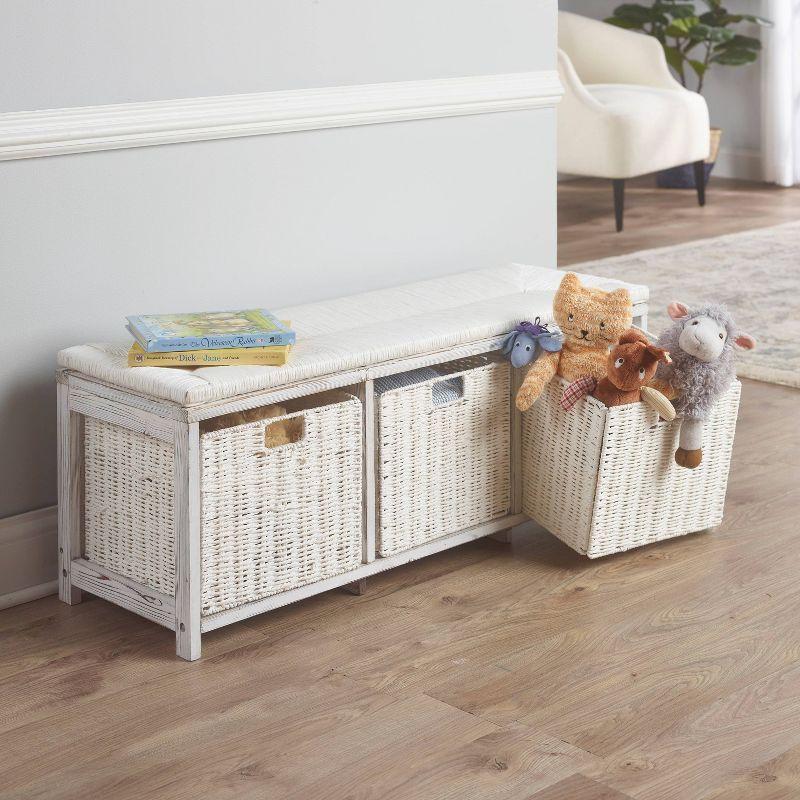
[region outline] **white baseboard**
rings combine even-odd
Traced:
[[[33,586],[11,593],[0,595],[0,610],[30,602],[48,596],[58,594],[58,580],[54,580],[49,582]]]
[[[0,520],[0,609],[27,602],[57,592],[57,505]]]
[[[318,129],[552,107],[559,101],[563,92],[556,70],[371,84],[121,104],[0,114],[0,161],[85,152]]]
[[[722,146],[719,151],[712,175],[720,177],[735,178],[744,180],[759,181],[764,180],[763,175],[762,157],[759,150],[747,148],[736,148]]]

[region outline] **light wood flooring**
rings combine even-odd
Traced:
[[[698,207],[695,190],[672,190],[656,189],[652,175],[627,182],[626,193],[625,228],[620,234],[615,233],[611,181],[584,179],[561,181],[558,188],[558,262],[560,266],[708,237],[779,224],[800,219],[800,190],[712,177],[709,183],[706,207]]]
[[[786,800],[800,797],[800,394],[792,389],[747,381],[744,388],[724,525],[713,533],[695,535],[593,562],[580,557],[543,531],[519,530],[510,545],[486,539],[370,579],[363,597],[335,591],[204,636],[204,659],[189,665],[174,658],[174,634],[94,598],[70,609],[51,597],[0,613],[0,799],[46,798],[116,800],[228,799],[421,800]],[[562,213],[562,250],[565,259],[598,241],[598,256],[612,247],[601,230],[612,222],[598,205]],[[659,197],[637,204],[633,193],[626,240],[611,232],[616,246],[661,244],[672,197],[646,237],[645,212]],[[744,201],[759,205],[758,224],[766,218],[768,190]],[[778,199],[771,219],[788,212]]]

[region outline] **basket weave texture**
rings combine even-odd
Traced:
[[[87,559],[166,594],[174,594],[175,581],[173,475],[174,471],[173,451],[170,444],[137,432],[86,416],[84,437],[85,453],[85,551]]]
[[[209,433],[201,437],[203,615],[212,613],[330,577],[358,567],[362,558],[362,406],[357,399],[335,392],[341,399],[333,404]],[[303,415],[305,432],[299,441],[271,449],[264,447],[266,427],[282,420]]]
[[[566,383],[558,377],[551,382],[535,405],[522,417],[523,511],[579,553],[595,558],[712,527],[722,520],[741,386],[736,380],[715,405],[706,422],[703,439],[703,461],[696,470],[685,469],[674,463],[674,451],[678,446],[679,422],[666,423],[642,403],[609,408],[588,396],[567,413],[558,403]]]
[[[506,515],[510,504],[510,367],[505,362],[488,362],[484,356],[461,360],[436,368],[446,376],[387,391],[376,396],[379,436],[378,475],[379,497],[378,554],[387,556],[404,551],[440,537]],[[439,381],[449,381],[460,377],[463,388],[460,397],[445,405],[435,405],[433,387]]]
[[[204,616],[354,569],[362,559],[362,406],[357,399],[338,391],[312,397],[314,402],[326,404],[201,435],[201,521],[202,611]],[[175,592],[173,464],[172,447],[157,439],[88,417],[86,421],[86,558],[169,595]],[[298,441],[273,448],[265,447],[265,429],[283,420],[303,417],[303,435]]]

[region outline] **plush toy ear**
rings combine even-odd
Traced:
[[[734,341],[737,346],[742,349],[751,350],[756,347],[756,340],[750,335],[746,333],[742,333],[737,336]]]
[[[672,301],[667,308],[667,312],[671,319],[676,320],[688,316],[689,312],[689,308],[685,304],[678,301]]]
[[[559,290],[565,290],[572,291],[582,286],[581,281],[575,273],[569,272],[564,275],[559,286]]]
[[[658,361],[662,361],[665,363],[670,363],[671,361],[668,351],[651,344],[646,345],[647,352],[652,356],[653,360]]]
[[[638,343],[647,344],[649,341],[646,335],[640,330],[634,328],[630,328],[623,333],[619,340],[619,344],[628,344],[637,342]]]
[[[630,293],[627,288],[619,288],[609,293],[609,299],[623,306],[626,306],[632,304]]]
[[[507,356],[512,352],[518,333],[517,331],[513,331],[508,334],[503,343],[502,348],[502,353]]]

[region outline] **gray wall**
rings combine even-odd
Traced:
[[[391,81],[551,69],[554,63],[553,15],[557,0],[70,0],[3,0],[0,42],[0,111],[24,110]]]
[[[124,340],[124,314],[197,308],[292,304],[515,260],[555,265],[555,170],[554,111],[536,110],[103,152],[0,163],[0,266],[3,276],[0,304],[6,354],[0,362],[0,518],[55,503],[55,432],[53,371],[57,349],[83,341]],[[1,108],[9,110],[354,83],[554,68],[555,2],[459,0],[235,2],[131,0],[33,3],[16,0],[4,4],[4,24],[0,30]]]
[[[716,65],[709,74],[703,92],[709,106],[712,125],[723,128],[723,148],[729,151],[746,150],[759,154],[761,149],[761,74],[759,62],[755,64],[736,68]],[[615,7],[619,4],[618,0],[559,0],[559,9],[598,19],[602,19],[610,15]],[[761,0],[738,0],[730,6],[743,13],[764,14]],[[741,28],[744,34],[758,36],[758,26],[748,26]],[[689,84],[689,88],[695,88],[693,79]]]

